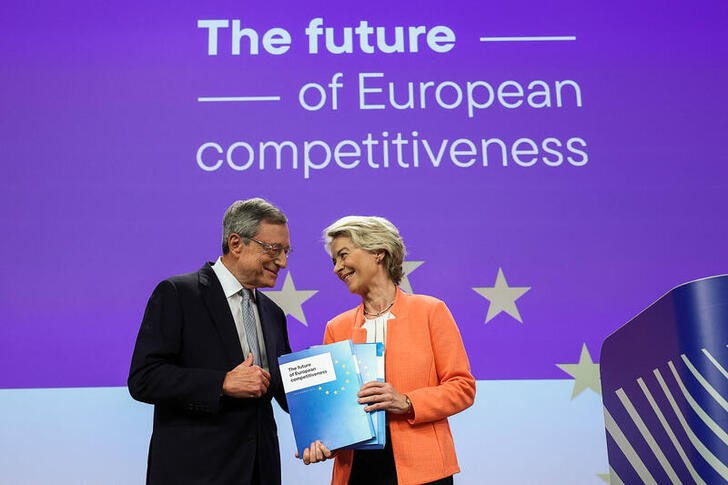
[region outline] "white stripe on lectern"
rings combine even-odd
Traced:
[[[665,382],[658,369],[654,369],[654,373],[673,410],[688,438],[693,446],[708,463],[720,474],[722,478],[728,480],[728,467],[709,450],[698,438],[691,428],[689,427],[687,422]]]
[[[693,375],[713,398],[722,406],[724,410],[728,412],[728,402],[720,394],[698,371],[693,365],[690,361],[685,354],[680,354],[682,359],[690,371]]]
[[[614,440],[622,452],[644,483],[653,484],[657,483],[647,468],[644,463],[618,425],[606,407],[604,407],[605,418],[605,422],[607,430]]]
[[[702,351],[714,365],[728,380],[728,372],[710,353],[707,349],[703,348]]]
[[[541,41],[575,41],[577,36],[502,36],[500,37],[480,37],[480,42],[518,42]]]
[[[198,97],[197,100],[199,102],[245,102],[268,101],[280,101],[280,96],[241,96],[237,97]]]
[[[672,362],[673,361],[668,361],[668,365],[683,395],[693,410],[710,429],[728,446],[728,433],[722,429],[720,425],[713,420],[694,399],[685,386],[676,369]]]
[[[638,378],[637,381],[639,385],[649,402],[652,408],[677,451],[695,483],[700,484],[704,484],[706,483],[697,473],[692,464],[689,460],[684,450],[680,444],[666,419],[657,404],[642,378]]]
[[[681,483],[676,473],[647,427],[636,409],[622,388],[615,391],[618,397],[652,451],[670,479],[671,483],[676,484]]]
[[[615,470],[611,467],[610,468],[610,485],[624,485],[624,483],[621,479],[617,474]]]

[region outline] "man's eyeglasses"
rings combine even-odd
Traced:
[[[279,244],[273,244],[267,243],[251,237],[245,237],[245,238],[253,241],[260,245],[264,250],[270,257],[274,258],[278,257],[281,253],[285,253],[286,257],[289,257],[293,250],[291,247],[284,247]]]

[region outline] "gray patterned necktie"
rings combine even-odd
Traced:
[[[242,302],[243,324],[248,344],[254,358],[254,364],[261,366],[261,361],[260,352],[257,335],[256,322],[252,305],[254,304],[250,290],[243,288],[242,293],[243,300]]]

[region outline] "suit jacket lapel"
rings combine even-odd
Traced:
[[[273,310],[272,303],[269,298],[259,291],[256,291],[256,296],[263,335],[271,378],[273,382],[280,382],[278,363],[278,344],[281,340],[279,327],[279,323],[284,324],[283,322],[277,322]]]
[[[231,314],[229,305],[225,297],[222,287],[212,269],[210,263],[206,263],[198,273],[198,277],[202,299],[206,307],[222,341],[222,345],[232,366],[236,366],[244,360],[240,343],[235,323]]]

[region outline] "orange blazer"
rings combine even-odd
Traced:
[[[475,380],[471,373],[469,363],[459,331],[449,310],[443,302],[433,297],[407,294],[398,288],[395,301],[391,311],[394,318],[388,320],[385,347],[385,378],[398,392],[408,395],[412,404],[415,417],[408,419],[402,415],[388,413],[392,447],[399,485],[421,484],[452,475],[460,471],[447,418],[472,405],[476,391]],[[362,326],[364,321],[363,304],[339,315],[327,323],[324,339],[325,344],[352,338],[354,343],[366,343],[366,331]],[[353,458],[353,450],[341,450],[336,455],[331,484],[346,485],[349,479]]]

